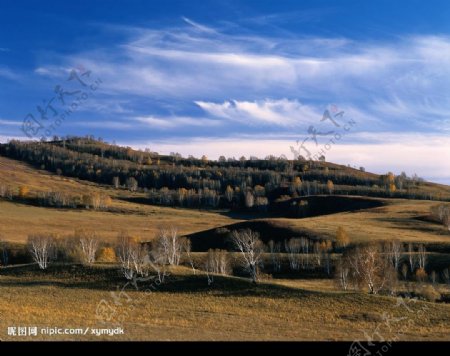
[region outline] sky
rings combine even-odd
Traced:
[[[358,167],[377,173],[416,173],[427,180],[450,184],[450,4],[447,0],[371,1],[214,0],[44,1],[0,0],[0,141],[71,135],[94,135],[107,141],[166,154],[173,152],[199,157],[204,154],[213,160],[222,155],[227,157],[283,155],[290,159],[299,154],[313,158],[324,155],[327,161]]]

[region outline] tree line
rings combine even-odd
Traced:
[[[318,161],[290,161],[285,158],[268,157],[264,160],[254,158],[227,159],[223,156],[217,161],[211,161],[205,156],[199,159],[193,157],[185,158],[178,154],[163,156],[149,150],[139,151],[88,138],[70,137],[50,142],[23,142],[15,140],[0,145],[0,154],[9,157],[31,163],[39,169],[44,169],[62,175],[114,186],[118,189],[127,189],[133,192],[139,191],[147,193],[149,202],[153,204],[213,208],[247,208],[265,210],[277,199],[287,195],[291,197],[324,194],[350,194],[385,197],[398,197],[422,199],[438,199],[446,197],[433,196],[420,190],[423,180],[416,176],[410,177],[403,173],[397,176],[391,173],[379,176],[367,173],[363,171]],[[0,188],[0,196],[10,196],[12,192]]]

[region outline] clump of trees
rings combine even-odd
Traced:
[[[155,239],[152,244],[155,258],[158,263],[172,265],[179,265],[183,252],[187,252],[190,251],[190,241],[185,237],[180,236],[176,227],[171,226],[169,227],[164,227],[160,228]]]
[[[34,262],[38,264],[39,268],[43,270],[47,269],[48,265],[54,255],[55,239],[51,235],[38,234],[28,236],[28,247],[34,261]]]
[[[275,242],[271,239],[268,243],[268,246],[270,254],[270,258],[273,270],[278,273],[281,269],[282,264],[281,243],[279,242]]]
[[[45,206],[61,208],[77,208],[81,203],[81,199],[79,195],[74,195],[57,191],[50,191],[48,192],[38,192],[37,197],[38,201],[41,206]]]
[[[95,210],[103,209],[107,209],[111,204],[112,200],[111,199],[108,195],[95,192],[92,193],[83,195],[82,200],[82,202],[86,209],[90,209],[91,208]]]
[[[432,217],[441,223],[450,231],[450,205],[446,204],[439,204],[441,205],[433,206],[431,209],[431,213]]]
[[[391,292],[395,291],[395,287],[397,282],[397,272],[394,268],[390,260],[384,254],[381,244],[369,244],[365,246],[358,246],[350,250],[346,251],[337,265],[336,273],[336,277],[340,286],[345,290],[351,286],[356,289],[365,290],[372,294],[377,294],[383,290]]]
[[[147,274],[146,264],[148,253],[146,246],[140,242],[137,238],[129,235],[125,232],[123,232],[117,236],[116,255],[121,265],[122,271],[126,279],[131,280],[135,279],[138,276],[146,276]]]
[[[241,258],[241,262],[245,270],[247,270],[250,275],[251,279],[254,283],[257,283],[258,277],[258,269],[262,264],[262,254],[265,250],[265,246],[259,237],[259,233],[248,229],[244,229],[242,230],[234,230],[231,235],[231,239],[235,248],[240,252]]]
[[[229,255],[226,250],[216,249],[209,249],[206,258],[204,267],[206,272],[209,274],[215,274],[226,275],[230,274],[230,266]]]
[[[2,184],[0,184],[0,198],[9,199],[7,200],[12,200],[13,198],[13,189],[9,186]]]
[[[96,255],[100,244],[100,242],[95,233],[82,230],[78,230],[75,234],[78,240],[80,245],[81,259],[84,264],[90,265],[94,263],[96,259]]]

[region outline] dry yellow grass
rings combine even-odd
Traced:
[[[26,186],[30,189],[30,193],[34,194],[38,191],[48,191],[52,190],[81,195],[87,193],[99,191],[99,186],[94,183],[66,177],[53,174],[46,171],[37,169],[25,163],[0,156],[0,183],[9,186],[14,189],[16,189],[21,186]],[[101,188],[103,192],[115,195],[117,191],[107,186]]]
[[[224,215],[210,212],[177,208],[158,207],[133,203],[118,199],[120,197],[144,197],[143,193],[132,193],[121,190],[116,190],[109,186],[101,186],[90,182],[58,176],[32,167],[25,163],[0,157],[0,184],[5,184],[15,189],[21,186],[29,187],[31,196],[38,191],[47,191],[52,190],[81,195],[88,193],[101,192],[109,195],[113,198],[111,207],[126,214],[84,210],[60,209],[37,207],[0,200],[0,236],[8,241],[24,242],[30,233],[51,233],[59,235],[67,235],[73,233],[75,228],[83,228],[97,231],[99,236],[106,239],[115,238],[119,231],[124,230],[145,240],[153,238],[160,225],[169,224],[179,227],[181,234],[187,234],[222,225],[229,224],[232,220]]]
[[[415,200],[391,199],[393,200],[385,200],[388,204],[382,207],[364,210],[326,215],[315,217],[300,219],[271,219],[281,223],[286,224],[294,229],[299,228],[307,228],[317,233],[335,237],[337,229],[340,225],[348,232],[351,242],[362,242],[398,239],[406,242],[429,242],[450,243],[450,233],[441,225],[418,219],[417,218],[430,214],[430,207],[440,203],[431,201]]]
[[[228,224],[233,220],[223,215],[209,212],[184,209],[146,206],[141,208],[142,212],[138,214],[124,214],[83,210],[66,210],[29,206],[10,202],[0,201],[0,234],[6,241],[25,242],[30,233],[51,233],[64,236],[73,233],[74,229],[81,228],[95,230],[102,239],[114,239],[120,231],[124,230],[144,240],[152,239],[160,226],[167,224],[178,226],[181,233],[186,234]],[[132,206],[136,205],[123,202],[125,206]]]
[[[317,292],[292,286],[288,288],[267,283],[256,286],[237,278],[222,279],[217,286],[207,287],[206,277],[177,271],[164,286],[149,294],[129,289],[127,293],[131,299],[129,303],[122,299],[122,306],[116,306],[120,313],[128,312],[121,324],[125,331],[123,336],[43,336],[27,339],[58,340],[363,340],[364,336],[362,330],[366,330],[369,334],[377,328],[386,339],[394,338],[401,325],[410,322],[400,340],[446,340],[449,336],[450,305],[423,302],[409,303],[410,312],[403,307],[396,307],[396,298],[369,295],[350,292]],[[96,328],[115,327],[117,324],[103,324],[96,319],[96,307],[102,299],[112,302],[111,292],[125,283],[120,280],[107,285],[93,281],[84,287],[76,284],[81,280],[65,276],[56,276],[38,272],[27,276],[16,276],[4,275],[0,277],[0,337],[4,340],[24,340],[28,338],[7,337],[7,326],[27,326],[73,328]],[[392,324],[392,318],[407,318],[397,324]],[[391,331],[382,316],[391,318]]]

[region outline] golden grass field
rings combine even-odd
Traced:
[[[163,285],[151,293],[127,289],[126,293],[130,299],[121,298],[122,306],[117,306],[115,311],[125,316],[120,324],[126,333],[121,336],[61,336],[15,337],[6,335],[7,326],[26,326],[74,328],[113,328],[119,324],[103,323],[96,318],[96,308],[101,299],[113,303],[111,292],[124,285],[123,281],[108,282],[100,277],[88,287],[80,279],[63,273],[59,277],[39,271],[20,276],[2,275],[0,279],[1,292],[0,299],[0,338],[6,340],[197,340],[364,340],[364,331],[371,335],[377,327],[384,339],[417,340],[445,340],[449,338],[448,323],[450,312],[450,305],[424,302],[408,303],[409,312],[404,306],[396,306],[397,299],[392,297],[372,296],[361,293],[332,291],[321,281],[310,281],[301,288],[293,285],[283,286],[283,281],[276,284],[266,282],[256,286],[243,279],[232,277],[217,277],[217,281],[211,287],[207,286],[206,277],[198,274],[194,277],[188,269],[177,268]]]
[[[279,279],[267,280],[256,286],[239,277],[218,277],[212,286],[208,286],[206,276],[183,267],[174,270],[166,283],[150,294],[127,288],[131,301],[116,309],[129,312],[123,323],[125,336],[43,336],[24,338],[8,336],[6,332],[8,326],[26,326],[74,328],[102,328],[116,326],[102,323],[96,319],[96,309],[101,300],[113,301],[111,293],[126,284],[115,266],[97,265],[87,272],[83,266],[52,267],[47,271],[38,271],[35,266],[14,266],[0,269],[0,339],[7,340],[286,340],[364,340],[364,331],[373,332],[377,326],[385,338],[390,339],[398,337],[402,340],[448,340],[450,336],[450,304],[419,301],[410,305],[411,312],[396,306],[396,298],[338,291],[330,279]],[[113,198],[112,206],[118,209],[121,213],[68,209],[47,208],[0,200],[0,237],[7,241],[24,243],[28,235],[34,233],[52,233],[63,237],[72,234],[76,228],[94,229],[101,238],[112,241],[120,231],[125,230],[143,240],[151,240],[161,225],[176,225],[182,234],[189,234],[241,222],[246,219],[234,219],[220,212],[160,207],[128,202],[118,198],[128,196],[143,197],[143,194],[135,194],[36,170],[25,164],[0,157],[0,183],[16,187],[23,185],[29,186],[32,194],[41,190],[51,189],[80,194],[92,191],[106,193]],[[418,219],[427,215],[434,202],[417,200],[384,199],[384,207],[299,219],[278,218],[269,220],[274,224],[289,226],[295,236],[295,230],[308,229],[324,237],[333,239],[338,226],[343,226],[353,242],[397,239],[407,242],[450,244],[450,233],[438,224]],[[382,317],[406,318],[401,321],[409,326],[403,329],[400,322],[389,330]],[[436,254],[431,257],[443,265],[450,260],[446,254]],[[448,288],[440,284],[439,288],[448,292]]]
[[[397,239],[406,242],[420,242],[427,243],[431,242],[450,243],[450,232],[441,225],[430,222],[416,219],[429,215],[431,206],[439,204],[435,202],[420,200],[388,199],[382,199],[387,205],[382,207],[370,209],[326,215],[315,217],[300,219],[273,219],[290,226],[294,229],[298,227],[310,229],[316,232],[326,235],[334,236],[336,232],[337,226],[342,226],[347,231],[352,242],[362,242]]]

